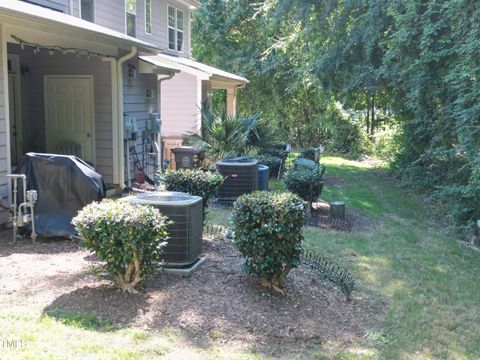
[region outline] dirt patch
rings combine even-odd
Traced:
[[[47,311],[91,313],[120,326],[133,326],[154,331],[169,328],[203,341],[242,344],[246,347],[277,354],[298,353],[301,349],[331,341],[340,345],[347,345],[362,339],[368,329],[375,327],[385,307],[384,303],[360,296],[354,292],[351,301],[346,301],[344,295],[332,285],[324,281],[308,268],[301,267],[293,270],[286,283],[286,296],[274,294],[260,287],[256,279],[241,271],[243,260],[233,246],[218,240],[204,240],[204,251],[207,261],[191,278],[185,279],[164,273],[160,273],[151,278],[141,295],[127,295],[110,287],[109,283],[90,274],[88,268],[96,263],[96,259],[78,247],[74,242],[66,241],[34,245],[23,243],[14,248],[5,244],[3,239],[0,251],[3,255],[0,294],[0,301],[33,302]]]

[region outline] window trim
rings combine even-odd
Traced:
[[[185,53],[185,11],[181,10],[170,4],[167,4],[167,13],[166,11],[167,19],[167,47],[169,51],[173,51],[179,53]],[[173,27],[169,25],[169,8],[174,8],[175,18],[174,22],[175,26],[173,26]],[[177,28],[178,24],[177,20],[178,16],[178,12],[181,12],[183,16],[183,29],[181,30]],[[174,49],[171,49],[170,46],[169,32],[170,28],[174,30]],[[183,35],[182,44],[182,48],[181,50],[177,50],[178,42],[178,32],[181,32]]]
[[[151,33],[147,32],[147,0],[144,0],[144,4],[145,22],[145,33],[146,35],[151,36],[153,33],[153,0],[149,0],[150,2],[150,23]]]
[[[96,23],[96,11],[95,0],[92,0],[93,14],[93,18],[92,22],[95,23]],[[82,9],[81,11],[82,5],[82,0],[78,0],[79,10],[79,18],[86,21],[89,21],[82,18]]]
[[[126,15],[130,14],[135,16],[135,36],[132,36],[136,38],[137,32],[137,0],[135,0],[135,13],[131,12],[127,10],[127,1],[129,0],[124,0],[125,24],[125,34],[129,36],[131,36],[131,35],[128,34],[128,16]]]

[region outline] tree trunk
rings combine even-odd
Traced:
[[[133,253],[133,262],[129,263],[124,273],[119,273],[114,276],[114,282],[115,286],[119,288],[124,292],[131,294],[139,294],[138,290],[136,290],[136,286],[141,283],[143,279],[141,276],[141,265],[139,256],[138,251],[134,250]]]
[[[372,96],[371,105],[371,122],[370,133],[371,137],[373,137],[375,129],[375,98],[376,97]]]
[[[267,288],[275,291],[284,295],[284,291],[283,289],[285,280],[292,268],[291,264],[284,267],[282,271],[274,275],[270,278],[261,278],[261,285]]]

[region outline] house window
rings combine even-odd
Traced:
[[[168,46],[170,50],[174,50],[179,52],[183,52],[184,34],[184,18],[183,11],[177,9],[169,5],[168,8]]]
[[[152,0],[145,0],[145,33],[151,35],[152,33]]]
[[[126,0],[125,6],[126,8],[126,31],[127,35],[134,37],[136,36],[136,0]]]
[[[94,22],[94,5],[93,0],[80,0],[80,16],[82,19],[87,21]]]

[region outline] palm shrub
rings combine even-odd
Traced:
[[[324,166],[319,164],[316,168],[312,170],[299,167],[289,170],[283,179],[287,189],[301,197],[304,200],[308,202],[308,210],[310,210],[312,202],[318,199],[322,192],[323,188],[323,178],[325,170]]]
[[[104,269],[112,276],[115,286],[128,293],[137,293],[136,287],[144,282],[154,271],[160,267],[163,253],[163,249],[168,238],[167,229],[168,223],[167,218],[161,215],[158,209],[148,206],[134,205],[124,201],[115,201],[107,199],[99,203],[94,202],[84,207],[72,221],[76,230],[83,240],[82,246],[94,252],[104,263]]]
[[[234,245],[246,259],[244,266],[247,272],[260,277],[262,285],[283,293],[284,282],[290,270],[298,264],[303,237],[302,228],[306,219],[304,203],[297,195],[290,193],[256,192],[240,196],[234,204],[231,219],[235,236]]]
[[[166,190],[171,191],[177,191],[187,193],[193,195],[202,197],[204,208],[208,207],[208,201],[211,196],[215,194],[216,190],[223,183],[224,179],[220,174],[207,171],[185,169],[181,169],[176,171],[168,171],[163,174],[163,178]]]
[[[239,156],[250,155],[256,153],[261,149],[272,146],[276,141],[276,136],[268,123],[261,121],[259,113],[247,116],[228,116],[225,111],[219,115],[213,114],[207,106],[202,107],[202,124],[200,133],[191,133],[185,137],[185,141],[189,144],[199,146],[205,149],[208,158],[212,161],[216,161],[225,158]]]

